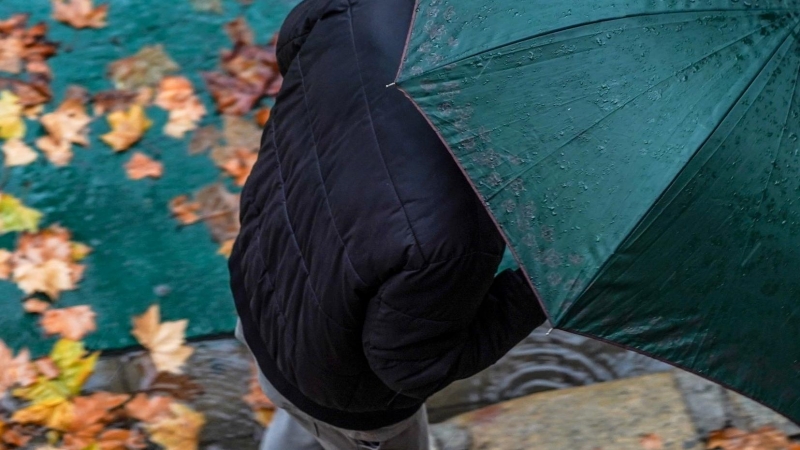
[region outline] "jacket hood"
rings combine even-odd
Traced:
[[[286,18],[280,30],[276,51],[280,73],[285,76],[289,67],[300,51],[306,40],[318,22],[328,15],[344,11],[348,8],[350,0],[304,0],[295,7]]]

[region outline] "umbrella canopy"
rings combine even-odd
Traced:
[[[528,274],[554,326],[633,348],[722,383],[769,406],[796,421],[800,421],[800,105],[800,0],[419,0],[397,85],[411,98],[439,132],[501,228],[517,260]]]

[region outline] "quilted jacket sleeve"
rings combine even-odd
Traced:
[[[498,264],[497,256],[475,253],[453,260],[432,263],[419,270],[401,272],[390,278],[369,305],[362,335],[365,353],[371,368],[386,385],[399,393],[423,400],[455,380],[469,377],[493,364],[546,319],[535,296],[519,271],[506,270],[494,278],[493,273]]]

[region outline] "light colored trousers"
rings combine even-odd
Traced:
[[[370,431],[358,431],[339,428],[318,420],[301,411],[279,393],[259,370],[259,378],[261,386],[267,396],[278,408],[269,427],[265,432],[261,445],[261,450],[430,450],[427,414],[424,404],[413,416],[398,423]],[[245,344],[241,328],[241,324],[236,325],[236,338]]]

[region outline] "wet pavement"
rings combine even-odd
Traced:
[[[800,434],[800,429],[764,407],[702,379],[641,356],[584,338],[555,332],[548,336],[540,329],[494,366],[472,378],[455,383],[428,401],[431,420],[437,423],[449,417],[448,426],[466,426],[471,434],[472,449],[560,449],[579,450],[642,449],[639,440],[643,434],[656,433],[664,439],[664,449],[697,449],[709,431],[731,424],[744,429],[752,429],[765,424],[774,424],[791,435]],[[243,400],[250,374],[250,357],[246,349],[233,339],[221,339],[191,344],[196,350],[185,369],[206,392],[190,403],[207,416],[207,424],[201,437],[201,448],[216,450],[256,450],[262,430],[252,418],[250,410]],[[132,392],[139,388],[144,373],[139,355],[133,353],[102,358],[95,374],[87,384],[87,389]],[[522,398],[455,417],[459,413],[517,397]],[[441,450],[467,450],[462,442],[459,447],[446,447]]]

